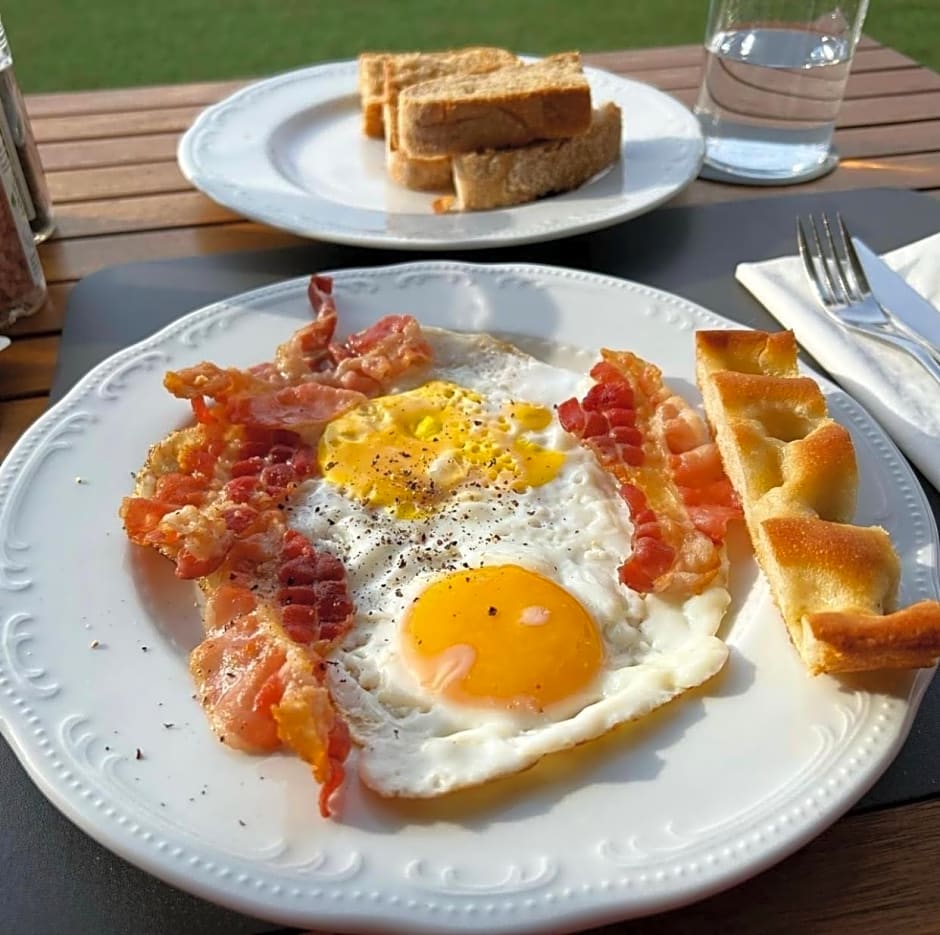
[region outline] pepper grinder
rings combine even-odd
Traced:
[[[36,243],[43,241],[53,232],[55,224],[52,212],[52,205],[38,150],[13,68],[13,60],[2,23],[0,21],[0,138],[11,158],[13,176]]]

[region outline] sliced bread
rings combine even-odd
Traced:
[[[383,101],[382,111],[386,145],[386,164],[389,175],[396,183],[411,189],[423,191],[452,191],[450,157],[413,157],[401,151],[398,144],[397,123],[398,99],[402,90],[421,82],[450,75],[463,75],[481,73],[519,64],[519,60],[511,53],[498,48],[478,47],[446,53],[416,54],[389,56],[384,60]]]
[[[592,111],[590,87],[579,67],[568,56],[512,68],[503,68],[479,75],[433,79],[403,89],[398,100],[398,147],[411,156],[429,157],[453,155],[480,150],[522,146],[539,140],[568,138],[587,132],[591,125]]]
[[[582,184],[617,160],[621,150],[621,111],[614,103],[607,103],[593,112],[591,123],[587,132],[571,138],[530,144],[520,148],[463,154],[453,157],[453,177],[456,196],[449,199],[438,199],[434,206],[437,211],[480,210],[525,203],[549,194],[570,190]]]
[[[360,54],[358,60],[358,84],[362,116],[363,133],[374,138],[382,138],[385,133],[383,107],[385,100],[385,67],[388,62],[405,69],[411,69],[417,80],[425,80],[447,74],[464,72],[470,74],[518,63],[517,57],[508,51],[494,47],[480,46],[431,52],[368,52]]]

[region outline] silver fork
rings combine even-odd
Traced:
[[[797,218],[797,235],[800,254],[809,279],[825,312],[836,322],[846,328],[907,352],[940,382],[940,351],[911,329],[875,299],[842,217],[837,214],[837,231],[835,235],[829,217],[823,213],[820,226],[812,215],[805,220]]]

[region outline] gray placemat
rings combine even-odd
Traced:
[[[702,207],[664,209],[604,231],[556,242],[496,251],[434,254],[436,258],[462,259],[473,262],[532,262],[568,266],[629,278],[677,293],[749,326],[774,330],[780,326],[732,279],[735,264],[794,252],[795,214],[825,208],[841,210],[855,232],[880,252],[940,230],[940,201],[905,191],[869,190],[825,195],[798,195],[742,201]],[[27,777],[7,746],[0,743],[0,858],[5,858],[0,900],[13,931],[92,931],[106,935],[121,933],[225,932],[232,934],[272,932],[273,926],[213,906],[163,884],[115,856],[75,828],[48,803]],[[102,270],[79,283],[70,295],[52,396],[58,400],[86,371],[115,351],[148,335],[181,315],[222,298],[289,277],[322,270],[403,262],[425,258],[422,254],[371,250],[313,243],[295,248],[133,264]],[[896,760],[857,808],[874,808],[940,795],[940,683],[938,679],[927,693],[909,738]],[[925,483],[934,514],[940,514],[940,496]]]

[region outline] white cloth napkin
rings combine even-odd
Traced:
[[[863,404],[926,477],[940,491],[940,386],[918,363],[905,354],[871,339],[847,333],[830,320],[821,310],[798,255],[763,262],[738,264],[735,276],[783,326],[794,331],[797,339],[853,397]],[[940,233],[885,254],[883,259],[929,301],[940,304]]]

